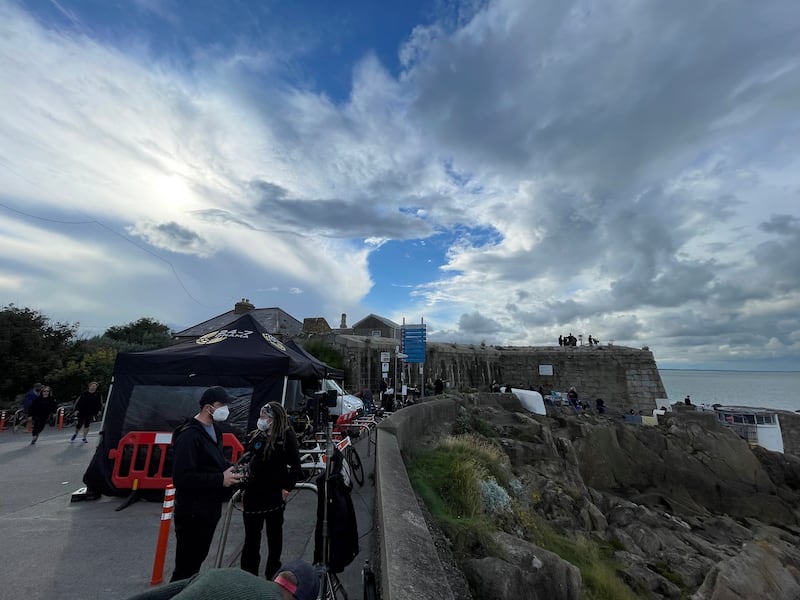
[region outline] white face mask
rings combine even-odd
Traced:
[[[271,424],[271,420],[266,418],[259,418],[257,422],[257,427],[260,431],[264,432],[268,431],[269,428]]]
[[[222,407],[216,408],[212,414],[212,419],[218,422],[222,422],[228,419],[230,413],[229,409],[227,405],[223,405]]]

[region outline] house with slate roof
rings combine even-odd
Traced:
[[[203,335],[226,328],[243,314],[249,313],[271,334],[282,340],[286,340],[300,335],[303,330],[303,324],[299,320],[277,307],[267,308],[256,308],[248,299],[244,298],[235,304],[234,309],[219,315],[201,323],[175,333],[174,337],[179,340],[198,338]]]
[[[352,325],[352,334],[358,336],[379,337],[401,339],[401,325],[398,324],[388,319],[374,314],[371,314]]]

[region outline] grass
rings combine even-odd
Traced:
[[[485,555],[485,550],[494,546],[490,536],[496,528],[493,519],[482,511],[481,482],[490,477],[508,479],[502,467],[508,461],[500,450],[475,436],[465,435],[445,438],[434,450],[419,453],[408,468],[409,477],[414,488],[423,499],[434,517],[451,540],[454,553],[459,557],[470,555]]]
[[[559,533],[534,514],[528,514],[526,520],[529,526],[531,541],[540,547],[559,555],[563,559],[578,567],[581,573],[583,584],[581,598],[585,600],[635,600],[638,596],[617,575],[618,564],[612,559],[615,546],[613,541],[607,544],[600,544],[584,536],[573,538]]]

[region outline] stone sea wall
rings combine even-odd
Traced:
[[[565,393],[574,385],[581,400],[592,401],[602,397],[611,412],[627,413],[631,409],[649,414],[658,405],[666,403],[666,393],[652,353],[648,348],[639,349],[607,345],[567,347],[553,346],[525,347],[466,345],[429,342],[422,373],[418,364],[405,366],[405,380],[419,387],[427,380],[443,379],[447,390],[463,392],[474,391],[488,391],[493,380],[503,385],[509,384],[514,387],[538,389],[540,385],[546,393],[552,390]],[[321,339],[343,352],[348,376],[346,384],[352,392],[367,386],[377,392],[382,374],[381,352],[391,352],[388,377],[394,379],[396,339],[330,334]],[[539,375],[542,366],[552,367],[552,375]]]

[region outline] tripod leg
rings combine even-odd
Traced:
[[[340,597],[343,600],[349,600],[345,589],[339,580],[337,575],[334,573],[328,573],[331,580],[330,591],[330,596],[331,600],[335,600]]]

